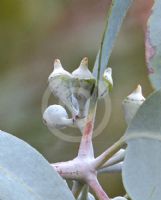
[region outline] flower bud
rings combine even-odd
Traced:
[[[95,85],[95,79],[94,77],[88,68],[88,58],[84,57],[81,62],[79,67],[75,70],[72,72],[73,78],[73,91],[74,95],[76,98],[78,102],[79,106],[79,118],[84,118],[86,115],[88,109],[87,108],[88,100],[90,97],[93,89]]]
[[[100,97],[105,97],[105,95],[112,91],[113,85],[112,73],[112,69],[111,68],[108,68],[104,71],[102,79],[104,80],[100,82],[99,85],[99,97],[102,98]]]
[[[84,58],[83,58],[81,62],[79,67],[75,70],[72,72],[72,74],[74,78],[83,79],[92,79],[94,78],[92,74],[88,68],[88,58],[86,57]]]
[[[126,123],[129,124],[134,116],[141,105],[145,100],[145,99],[142,94],[142,89],[140,85],[138,85],[136,89],[128,96],[124,99],[123,103],[123,107]]]
[[[55,59],[54,64],[54,68],[53,72],[49,75],[48,80],[49,81],[51,81],[53,77],[54,78],[56,76],[61,75],[65,75],[71,77],[71,74],[67,71],[63,69],[65,68],[63,68],[59,59]]]
[[[65,126],[69,126],[73,125],[73,119],[69,119],[68,115],[66,111],[62,106],[58,105],[52,105],[50,106],[44,111],[43,116],[43,120],[45,124],[46,124],[48,128],[52,129],[53,128],[57,128],[59,129],[67,127]]]
[[[79,108],[78,103],[76,99],[73,94],[72,87],[72,76],[70,73],[63,69],[62,64],[61,66],[60,60],[56,59],[54,63],[54,69],[52,73],[50,75],[48,79],[49,82],[49,86],[54,95],[59,98],[64,105],[69,109],[73,116],[77,116],[79,112]]]

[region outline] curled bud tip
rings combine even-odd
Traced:
[[[137,111],[141,105],[145,100],[145,99],[142,94],[142,89],[140,85],[138,85],[136,89],[128,96],[124,99],[123,104],[124,111],[125,117],[125,119],[127,123],[128,125],[133,118]]]
[[[54,69],[58,69],[63,68],[59,59],[55,59],[54,62]]]
[[[86,57],[84,57],[81,62],[80,65],[87,67],[88,65],[88,58]]]
[[[142,93],[142,89],[141,85],[138,85],[136,89],[128,96],[127,97],[128,100],[137,101],[144,101],[145,99]]]
[[[54,62],[53,66],[54,64],[54,69],[52,73],[49,75],[48,80],[49,81],[53,80],[51,79],[58,75],[64,75],[71,76],[71,74],[67,71],[63,69],[65,68],[63,68],[59,59],[55,59]]]
[[[104,72],[103,77],[104,81],[108,84],[110,92],[112,90],[113,84],[112,73],[112,69],[111,68],[107,68]]]
[[[88,58],[86,57],[84,58],[83,58],[81,62],[79,67],[75,70],[72,72],[72,74],[75,78],[84,79],[89,79],[93,78],[93,76],[89,69],[88,68]]]

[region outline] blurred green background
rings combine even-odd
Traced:
[[[13,134],[26,141],[40,151],[50,162],[54,162],[71,159],[77,154],[79,144],[66,142],[59,139],[52,135],[42,123],[41,106],[42,97],[47,86],[47,79],[53,68],[52,64],[55,58],[61,59],[62,63],[67,70],[71,71],[79,65],[81,59],[86,56],[89,58],[89,64],[92,69],[97,51],[100,43],[102,32],[104,28],[107,10],[111,2],[110,0],[103,0],[99,1],[95,0],[17,0],[1,0],[0,5],[0,103],[0,129]],[[112,105],[112,112],[110,120],[108,124],[101,135],[94,139],[95,154],[97,155],[102,152],[122,135],[126,129],[126,125],[124,121],[121,105],[122,100],[140,83],[143,87],[143,92],[146,97],[152,90],[147,75],[144,52],[144,33],[146,20],[152,1],[140,0],[136,0],[129,12],[125,20],[111,56],[109,65],[113,70],[114,88],[111,95]],[[121,175],[117,174],[115,175],[105,175],[100,177],[103,186],[110,196],[112,196],[125,193],[122,188]],[[98,106],[100,107],[97,113],[97,119],[101,121],[101,101]]]

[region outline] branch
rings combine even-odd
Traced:
[[[125,155],[126,151],[125,153],[126,150],[124,149],[120,149],[115,155],[114,153],[114,157],[113,155],[109,160],[107,160],[101,168],[103,168],[111,166],[115,164],[119,163],[124,160]]]
[[[119,162],[121,163],[118,163],[114,165],[107,167],[102,168],[98,170],[98,172],[99,174],[104,173],[118,173],[122,172],[122,170],[123,162]]]
[[[105,151],[99,156],[94,160],[95,169],[98,169],[108,161],[106,160],[108,160],[123,146],[124,142],[124,138],[123,137],[121,138],[109,148]]]
[[[99,183],[96,177],[95,179],[93,179],[88,182],[88,184],[95,194],[99,200],[110,200],[110,199],[105,192]]]
[[[94,158],[93,146],[92,141],[93,130],[94,126],[95,116],[97,106],[97,102],[98,92],[97,86],[94,86],[94,90],[90,99],[89,109],[87,118],[84,129],[83,128],[83,133],[82,138],[80,144],[78,155],[78,157],[85,157],[85,156]]]
[[[51,165],[60,175],[62,177],[66,179],[74,180],[76,179],[80,179],[80,175],[79,170],[76,170],[77,168],[76,162],[73,160],[70,161],[62,162],[51,164]]]
[[[78,181],[73,180],[75,181],[73,181],[72,192],[73,194],[76,199],[77,199],[84,185],[84,184]]]

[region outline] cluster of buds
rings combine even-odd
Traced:
[[[67,127],[76,126],[80,129],[82,129],[86,117],[88,112],[89,100],[92,93],[96,84],[96,80],[95,78],[88,68],[88,58],[86,57],[82,59],[82,60],[78,68],[71,73],[70,73],[63,68],[59,59],[54,60],[54,69],[48,78],[49,86],[52,92],[61,102],[65,107],[58,105],[52,105],[47,108],[44,113],[43,116],[44,123],[48,126],[49,129],[56,128],[60,129]],[[112,72],[110,68],[104,71],[103,79],[105,84],[104,97],[111,89],[113,84],[112,77]],[[66,109],[71,113],[71,119],[68,115]],[[103,94],[99,95],[103,97]]]
[[[65,70],[61,65],[60,60],[56,59],[54,63],[54,69],[48,79],[50,90],[61,102],[64,106],[58,105],[51,105],[44,111],[43,116],[44,123],[46,124],[49,129],[56,128],[61,129],[61,128],[77,126],[82,133],[82,136],[78,153],[76,158],[66,162],[55,163],[51,165],[62,177],[73,181],[73,186],[72,191],[77,200],[82,200],[86,199],[91,200],[95,200],[94,196],[88,192],[88,185],[100,200],[126,200],[129,198],[119,196],[112,199],[108,197],[99,183],[97,176],[102,173],[108,173],[121,172],[123,164],[124,158],[126,155],[126,150],[122,148],[124,141],[120,140],[106,150],[99,156],[95,158],[94,155],[92,140],[94,116],[89,119],[88,110],[91,104],[90,99],[93,94],[94,89],[97,87],[98,91],[97,95],[97,99],[104,97],[111,91],[113,84],[111,67],[106,69],[102,77],[102,82],[98,83],[93,75],[88,68],[88,58],[83,58],[78,68],[71,73]],[[123,100],[124,114],[128,125],[145,99],[142,94],[142,90],[139,84],[135,91]],[[70,118],[66,110],[66,109],[72,114]]]

